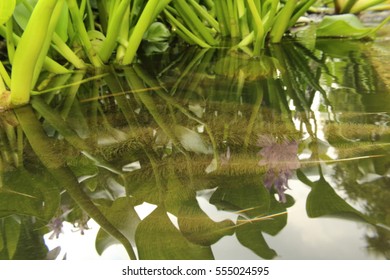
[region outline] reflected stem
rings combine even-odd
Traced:
[[[30,106],[24,106],[14,110],[21,126],[33,150],[42,163],[54,177],[85,212],[93,219],[108,233],[122,243],[131,259],[136,259],[136,256],[129,240],[113,225],[109,221],[87,195],[83,190],[82,184],[78,183],[77,179],[70,169],[66,165],[65,159],[58,154],[53,148],[52,141],[46,134],[40,122],[38,121],[34,112]]]

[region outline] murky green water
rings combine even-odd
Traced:
[[[97,252],[104,258],[127,258],[133,254],[143,259],[390,259],[390,140],[390,113],[389,40],[385,34],[374,42],[364,42],[341,40],[318,41],[315,45],[288,42],[280,46],[275,46],[257,60],[250,60],[244,54],[229,53],[227,49],[213,50],[190,49],[173,51],[166,55],[142,59],[140,64],[129,68],[103,71],[99,78],[80,84],[89,75],[82,73],[59,77],[47,77],[41,81],[51,88],[67,83],[71,85],[33,98],[31,105],[1,114],[0,259],[42,259],[49,258],[86,259],[96,258]],[[121,240],[127,250],[114,238],[101,229],[97,224]]]

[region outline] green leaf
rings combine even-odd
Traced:
[[[6,245],[8,252],[9,259],[12,259],[16,251],[18,244],[20,235],[21,225],[19,221],[18,221],[13,217],[8,217],[4,219],[4,232],[6,243]]]
[[[248,248],[261,257],[265,259],[272,259],[278,255],[273,249],[269,247],[266,241],[263,236],[261,222],[254,222],[252,223],[246,223],[237,227],[236,231],[236,235],[239,242],[244,246]]]
[[[363,38],[370,35],[375,29],[371,28],[365,27],[355,15],[351,14],[342,14],[344,15],[339,15],[325,16],[321,22],[318,26],[317,31],[317,37],[345,37],[358,39]]]
[[[139,259],[144,260],[146,259],[153,260],[210,260],[214,258],[210,247],[196,245],[188,241],[172,223],[170,220],[164,207],[159,206],[147,217],[140,223],[136,231],[136,243],[138,251]]]
[[[18,3],[23,1],[18,1],[18,2],[15,8],[13,16],[18,25],[24,30],[26,27],[28,22],[31,15],[31,11],[22,3]],[[24,0],[32,7],[34,7],[38,1],[39,0]]]
[[[24,169],[19,169],[14,171],[5,173],[4,176],[5,187],[0,190],[0,217],[5,217],[14,214],[33,216],[48,222],[55,213],[60,203],[60,195],[55,182],[51,177],[41,173],[33,174]]]
[[[167,41],[170,37],[171,35],[169,30],[163,23],[159,22],[153,22],[143,36],[143,40],[145,40],[149,42],[163,42]]]
[[[140,222],[140,219],[137,214],[132,204],[128,198],[122,197],[114,201],[111,207],[100,207],[100,209],[108,220],[130,241],[134,241],[135,231],[137,227]],[[98,253],[100,255],[110,246],[114,244],[120,244],[118,240],[110,235],[102,229],[100,229],[96,237],[95,246]]]
[[[324,216],[331,216],[346,219],[344,218],[350,219],[352,218],[360,220],[373,224],[375,223],[372,219],[360,212],[347,203],[344,199],[340,197],[325,179],[322,175],[319,180],[314,182],[309,181],[302,171],[298,170],[297,173],[298,179],[312,188],[307,198],[306,203],[306,209],[308,217],[313,218]]]
[[[16,1],[14,0],[0,0],[0,25],[1,25],[8,21],[8,20],[12,15],[14,11],[16,3]]]
[[[210,203],[215,205],[220,210],[239,212],[244,216],[253,218],[267,214],[270,206],[270,193],[261,185],[261,178],[258,176],[246,176],[244,177],[230,177],[229,180],[223,180],[217,190],[213,194],[210,199]]]
[[[271,201],[270,208],[266,216],[262,217],[265,218],[259,224],[263,232],[267,233],[273,236],[277,235],[287,224],[287,220],[288,216],[287,213],[287,209],[293,205],[295,201],[290,195],[286,195],[286,203],[282,203],[278,202],[274,196],[272,196]]]
[[[227,235],[232,235],[234,232],[234,228],[235,224],[230,220],[224,220],[220,222],[215,222],[208,217],[200,208],[195,198],[182,205],[182,206],[179,212],[178,221],[179,226],[180,230],[187,239],[193,243],[205,246],[211,245],[217,242],[221,238]]]

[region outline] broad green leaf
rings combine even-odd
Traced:
[[[221,238],[227,235],[232,235],[234,232],[234,228],[235,224],[230,220],[224,220],[220,222],[215,222],[208,217],[200,208],[195,198],[182,205],[182,206],[179,212],[178,222],[180,230],[187,239],[193,243],[205,246],[211,245],[217,242]]]
[[[353,218],[367,222],[372,224],[376,224],[372,219],[360,212],[347,203],[344,199],[340,197],[324,178],[322,175],[318,181],[312,182],[304,175],[302,171],[298,170],[297,173],[298,179],[302,182],[311,187],[311,190],[307,198],[306,203],[306,209],[308,217],[313,218],[324,216],[333,216],[339,218],[346,218],[348,219]]]
[[[20,221],[18,221],[13,217],[12,216],[4,219],[4,230],[6,243],[9,259],[12,259],[16,251],[18,245],[20,234],[21,226]]]
[[[45,244],[44,239],[41,232],[35,228],[36,225],[30,217],[21,217],[20,232],[16,250],[12,258],[12,259],[17,260],[42,260],[46,258],[48,250]]]
[[[142,260],[190,260],[209,260],[214,258],[210,247],[196,245],[188,241],[172,223],[168,216],[164,207],[159,206],[148,216],[140,223],[136,231],[136,242],[139,258]]]
[[[278,202],[274,196],[272,196],[271,201],[270,208],[267,214],[261,217],[260,216],[259,226],[263,232],[267,233],[273,236],[277,235],[287,224],[287,220],[288,216],[287,212],[287,208],[291,207],[294,203],[294,199],[290,195],[286,195],[286,203],[282,203]]]
[[[22,3],[24,1],[19,1],[21,2],[20,4],[18,0],[18,4],[17,4],[13,15],[15,20],[20,27],[24,30],[26,27],[28,22],[31,15],[31,11]],[[34,7],[38,1],[39,0],[24,0],[32,7]]]
[[[134,241],[135,231],[137,227],[140,222],[140,219],[137,214],[131,202],[128,198],[123,197],[118,199],[114,201],[111,207],[100,207],[100,209],[106,217],[126,238],[132,242]],[[119,241],[107,233],[101,228],[98,233],[96,238],[95,245],[97,251],[100,255],[110,246],[114,244],[119,244]]]
[[[239,212],[242,215],[251,218],[262,216],[268,213],[270,205],[270,194],[263,186],[261,182],[261,177],[257,176],[247,176],[243,177],[229,177],[229,181],[226,178],[221,180],[220,186],[213,194],[210,199],[210,203],[215,205],[220,210]]]
[[[237,238],[242,245],[248,248],[262,258],[267,259],[272,259],[278,255],[273,249],[269,247],[266,241],[263,236],[261,222],[253,222],[251,223],[244,223],[243,225],[239,225],[236,230],[236,234]]]
[[[4,179],[5,187],[0,190],[0,218],[14,214],[18,214],[32,216],[48,221],[53,216],[59,205],[60,201],[60,195],[55,182],[51,177],[41,173],[32,174],[23,169],[20,169],[15,171],[4,173]]]
[[[159,22],[155,22],[150,25],[150,26],[146,32],[144,33],[143,40],[145,40],[149,42],[162,42],[167,41],[170,37],[171,35],[169,30],[163,23]]]
[[[344,15],[339,15],[325,16],[321,22],[318,26],[317,31],[317,37],[344,37],[358,39],[366,37],[371,35],[389,19],[387,19],[375,28],[371,28],[365,27],[355,15],[351,14],[342,14]]]
[[[14,11],[16,2],[15,0],[0,0],[0,25],[1,25],[8,21],[8,20],[12,15]]]

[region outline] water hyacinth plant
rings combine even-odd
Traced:
[[[6,41],[7,63],[0,63],[0,109],[7,109],[23,105],[29,102],[32,91],[36,90],[42,73],[46,71],[53,74],[65,74],[81,69],[100,69],[111,63],[124,66],[134,63],[137,58],[137,52],[143,41],[155,44],[149,51],[162,51],[166,49],[169,41],[177,41],[206,48],[223,46],[226,41],[233,50],[241,50],[253,57],[261,57],[261,53],[268,43],[279,43],[287,31],[316,4],[317,0],[225,0],[111,0],[101,1],[89,0],[0,0],[0,36]],[[335,1],[337,7],[343,4],[342,12],[356,12],[381,1]],[[330,25],[322,25],[318,35],[337,37],[342,28],[334,28]],[[376,31],[374,29],[367,33],[365,29],[356,39]],[[357,26],[353,21],[353,28]]]

